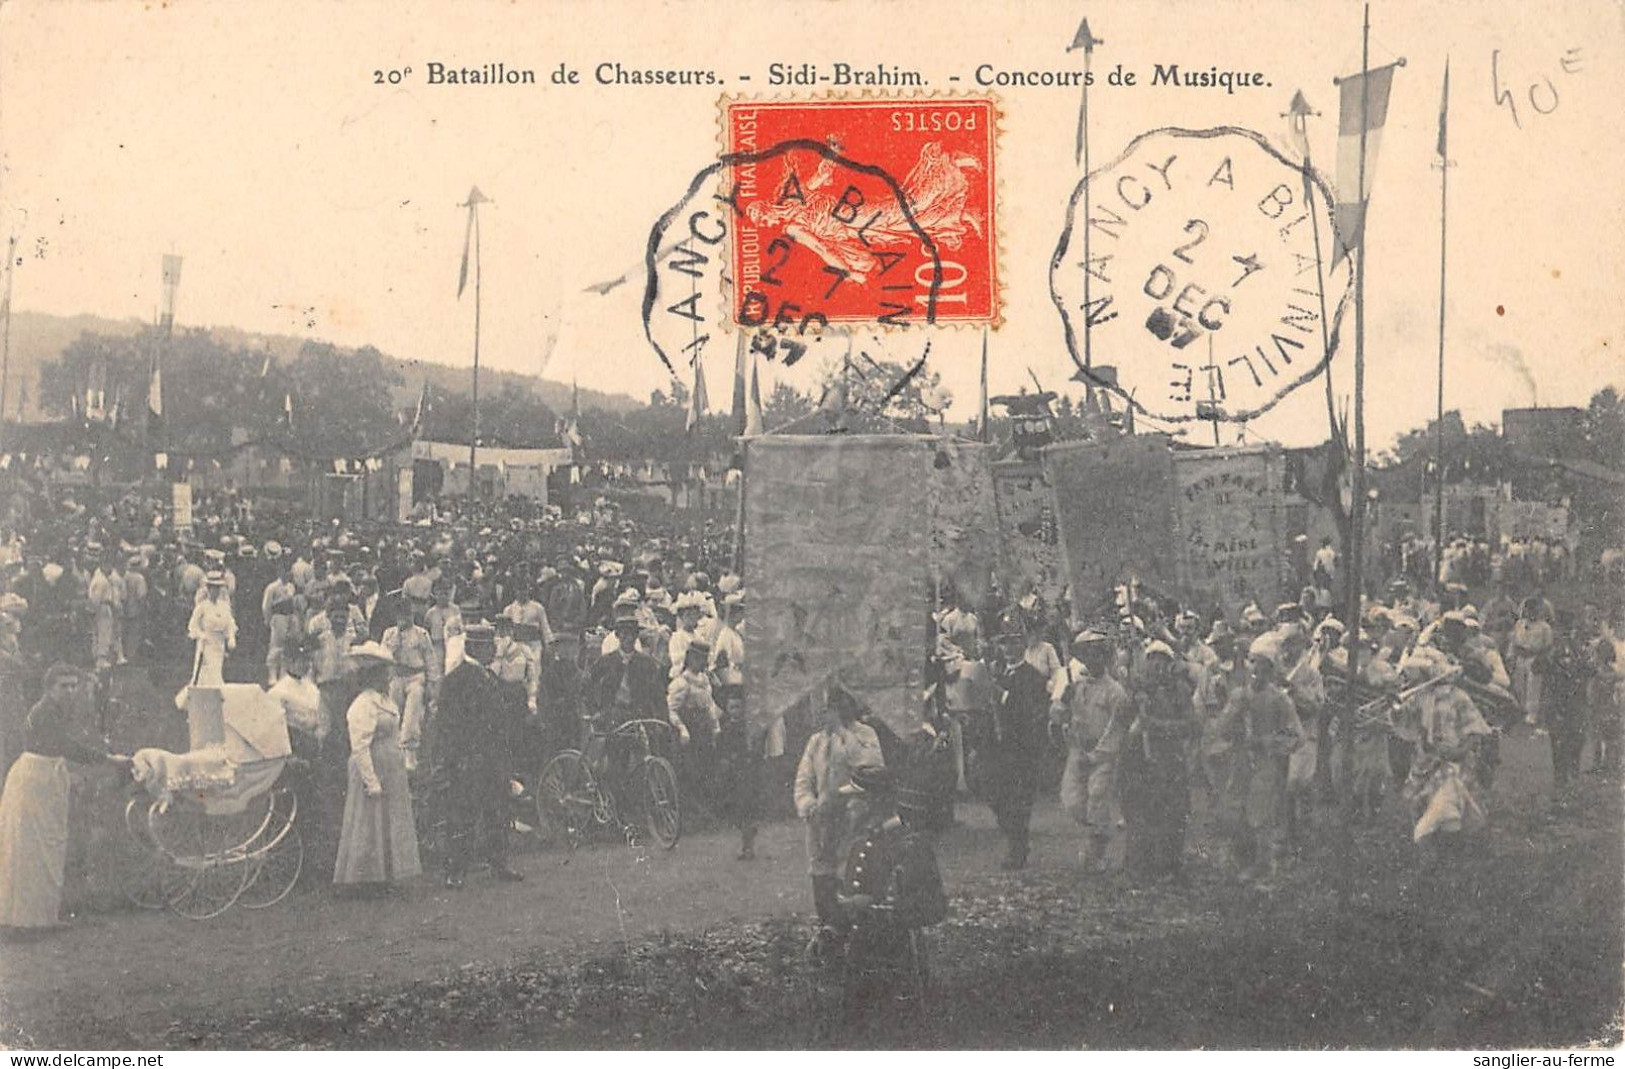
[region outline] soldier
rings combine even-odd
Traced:
[[[993,667],[993,734],[988,743],[986,796],[999,828],[1006,838],[1007,850],[1002,867],[1007,871],[1025,868],[1029,854],[1029,823],[1047,737],[1048,716],[1052,698],[1050,673],[1037,665],[1029,654],[1031,634],[1026,618],[1014,609],[1000,617],[997,639],[997,660]],[[1047,643],[1039,642],[1041,649],[1050,649]]]
[[[509,779],[508,763],[515,729],[523,714],[523,702],[481,663],[495,656],[494,629],[475,624],[451,642],[451,650],[461,658],[443,678],[440,703],[434,720],[432,753],[435,763],[436,793],[444,805],[443,848],[446,888],[461,888],[470,862],[476,851],[499,881],[518,882],[524,877],[509,866],[507,847]]]
[[[1176,667],[1172,648],[1158,639],[1148,642],[1139,671],[1131,676],[1130,701],[1132,719],[1120,760],[1121,804],[1126,825],[1125,872],[1137,884],[1160,879],[1183,882],[1183,844],[1190,806],[1185,742],[1196,728],[1186,677]]]
[[[1061,785],[1061,800],[1066,811],[1086,829],[1087,837],[1080,858],[1098,871],[1106,870],[1116,791],[1118,757],[1127,728],[1127,691],[1109,674],[1114,655],[1107,635],[1091,628],[1075,636],[1069,717],[1055,719],[1064,726],[1069,751]]]
[[[879,741],[872,729],[860,722],[861,707],[843,687],[831,686],[826,697],[824,723],[809,737],[797,768],[794,789],[795,812],[805,823],[809,874],[820,931],[815,940],[815,950],[825,950],[840,937],[842,916],[838,899],[840,884],[837,868],[852,823],[846,795],[840,790],[850,784],[854,768],[885,765]]]
[[[1222,733],[1232,744],[1235,761],[1232,771],[1230,797],[1233,820],[1233,852],[1242,879],[1266,867],[1270,878],[1278,877],[1286,843],[1287,815],[1287,781],[1289,754],[1308,739],[1289,696],[1280,686],[1282,649],[1278,641],[1267,636],[1254,642],[1248,653],[1248,687],[1233,692],[1222,717]]]
[[[836,895],[844,934],[845,962],[844,1007],[846,1020],[851,1024],[872,1013],[880,1024],[894,1020],[888,1011],[897,1007],[923,1016],[926,975],[921,930],[941,922],[947,915],[947,900],[935,853],[928,836],[919,831],[929,818],[932,803],[928,794],[899,783],[892,770],[877,765],[854,768],[846,791],[865,800],[861,823],[847,852],[843,878]]]

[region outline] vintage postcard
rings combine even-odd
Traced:
[[[1546,5],[1375,0],[689,1],[0,0],[0,1046],[75,1059],[115,1049],[133,1066],[235,1050],[1074,1050],[1142,1061],[1148,1051],[1487,1051],[1474,1064],[1610,1066],[1622,1039],[1625,879],[1625,207],[1625,26],[1616,0]]]

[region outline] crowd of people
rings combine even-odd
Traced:
[[[284,708],[297,764],[309,878],[360,894],[381,891],[421,873],[427,858],[454,889],[479,865],[504,882],[523,878],[507,856],[516,798],[534,790],[548,755],[633,719],[666,723],[684,794],[739,830],[738,858],[753,860],[757,824],[787,802],[804,823],[814,908],[831,940],[854,931],[883,899],[887,916],[936,917],[941,888],[929,842],[968,798],[988,805],[1005,841],[1005,868],[1028,866],[1033,805],[1057,786],[1087,871],[1121,868],[1132,883],[1182,882],[1193,814],[1228,841],[1235,873],[1268,886],[1279,880],[1332,797],[1369,821],[1400,804],[1428,855],[1444,854],[1482,822],[1500,736],[1514,729],[1548,735],[1558,787],[1574,782],[1589,740],[1594,768],[1618,769],[1625,631],[1615,602],[1554,607],[1542,591],[1569,567],[1547,549],[1484,555],[1482,542],[1454,539],[1441,577],[1415,576],[1409,552],[1393,561],[1392,582],[1355,623],[1339,615],[1336,552],[1327,543],[1305,561],[1311,577],[1299,600],[1227,615],[1134,585],[1094,606],[1048,604],[1031,592],[972,600],[943,583],[933,615],[937,635],[917,724],[887,723],[836,677],[791,713],[749,708],[745,699],[746,597],[730,524],[668,512],[637,518],[603,498],[568,513],[519,500],[449,502],[413,525],[355,526],[271,514],[231,495],[200,499],[192,528],[175,532],[160,502],[135,492],[86,503],[41,490],[13,495],[0,554],[0,759],[9,771],[0,803],[0,927],[46,927],[58,919],[70,762],[128,762],[75,726],[79,708],[101,713],[120,666],[139,664],[164,694],[252,681]],[[876,893],[859,876],[885,850],[918,878]]]
[[[963,729],[961,768],[979,776],[1008,844],[1005,866],[1018,869],[1028,862],[1027,826],[1034,796],[1046,781],[1047,734],[1061,739],[1066,753],[1059,798],[1080,826],[1082,861],[1100,870],[1121,828],[1123,868],[1132,882],[1182,881],[1184,842],[1196,795],[1206,819],[1231,842],[1236,873],[1269,884],[1310,837],[1319,801],[1345,799],[1357,817],[1370,820],[1394,797],[1409,807],[1412,836],[1429,854],[1448,853],[1484,819],[1483,795],[1494,780],[1501,736],[1516,729],[1549,738],[1556,788],[1570,787],[1590,743],[1591,771],[1618,770],[1625,629],[1615,603],[1594,602],[1559,611],[1536,589],[1519,599],[1498,582],[1481,609],[1463,584],[1448,582],[1420,590],[1400,576],[1364,607],[1351,674],[1348,631],[1325,588],[1306,587],[1298,601],[1278,605],[1270,616],[1251,604],[1234,620],[1202,617],[1173,598],[1143,593],[1127,611],[1123,597],[1069,638],[1064,617],[1035,608],[973,613],[951,596],[938,617],[941,704]]]

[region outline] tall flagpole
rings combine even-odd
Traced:
[[[1444,78],[1440,120],[1439,165],[1441,176],[1440,253],[1439,288],[1437,398],[1435,430],[1434,544],[1433,577],[1435,583],[1442,582],[1442,562],[1444,529],[1443,509],[1445,466],[1443,425],[1445,368],[1447,213],[1448,177],[1450,166],[1447,154],[1447,118],[1449,98],[1449,61],[1447,56]]]
[[[1354,439],[1351,476],[1352,496],[1349,509],[1348,587],[1346,625],[1349,680],[1360,679],[1359,640],[1363,611],[1364,518],[1365,514],[1364,337],[1364,286],[1367,266],[1365,262],[1368,247],[1365,225],[1367,214],[1366,161],[1369,109],[1369,2],[1364,7],[1362,39],[1360,126],[1357,203],[1362,206],[1358,233],[1358,263],[1355,267],[1355,344],[1352,424]],[[1339,833],[1340,842],[1337,887],[1339,910],[1346,910],[1352,894],[1352,794],[1345,798]],[[1356,722],[1360,687],[1347,686],[1345,723]]]
[[[480,231],[477,204],[471,199],[470,208],[473,220],[474,240],[474,341],[471,392],[472,406],[472,429],[470,445],[470,498],[477,492],[477,451],[480,429],[479,386],[481,313],[482,309],[482,276],[480,249]]]
[[[1082,205],[1084,222],[1083,241],[1084,269],[1084,366],[1092,368],[1091,322],[1093,314],[1090,281],[1092,262],[1090,258],[1090,199],[1092,191],[1087,180],[1090,170],[1088,134],[1088,104],[1092,54],[1094,47],[1105,42],[1092,36],[1086,17],[1081,23],[1067,52],[1082,48],[1084,55],[1084,74],[1075,144],[1075,164],[1080,165],[1084,176]]]
[[[18,239],[14,233],[8,240],[8,245],[3,303],[3,320],[0,324],[0,451],[4,450],[9,377],[9,340],[12,317],[12,284],[16,261],[15,251]]]

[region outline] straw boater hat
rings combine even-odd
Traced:
[[[376,641],[369,640],[352,647],[349,652],[349,656],[358,662],[358,667],[370,667],[377,664],[395,664],[395,658],[388,648]]]
[[[204,580],[206,585],[213,587],[224,587],[227,583],[223,572],[217,569],[208,571],[205,575]]]

